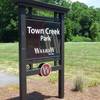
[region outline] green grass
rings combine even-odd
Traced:
[[[13,74],[18,74],[18,43],[0,43],[0,69],[1,71],[6,72]]]
[[[66,43],[65,44],[65,77],[66,79],[70,79],[73,80],[77,75],[77,74],[84,77],[84,79],[87,87],[88,86],[94,86],[100,84],[100,44],[99,42],[95,42],[89,43],[90,42],[84,43],[86,42],[68,42]],[[0,71],[4,71],[9,73],[18,75],[18,43],[0,43]],[[50,81],[56,80],[57,78],[57,74],[53,73],[55,74],[51,74]]]
[[[95,42],[86,42],[88,43],[82,42],[83,43],[77,42],[79,43],[75,42],[67,42],[69,43],[65,43],[65,73],[66,77],[72,79],[77,76],[77,73],[82,76],[83,76],[86,84],[86,86],[92,86],[100,84],[100,43],[98,42],[99,43]]]

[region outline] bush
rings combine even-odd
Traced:
[[[96,41],[99,42],[100,42],[100,32],[97,33]]]
[[[72,42],[91,42],[91,39],[87,37],[80,36],[76,35],[78,36],[73,36],[72,38]]]
[[[18,6],[14,4],[15,3],[11,1],[13,0],[0,0],[0,42],[14,42],[18,40],[18,34],[17,29],[18,31],[17,27],[18,15],[17,10],[18,12]]]
[[[3,42],[13,42],[18,41],[18,32],[13,30],[14,31],[6,31],[2,32],[0,41]]]
[[[82,93],[84,86],[84,84],[83,77],[78,75],[78,77],[77,75],[74,81],[74,85],[73,83],[74,86],[73,91],[81,91]]]

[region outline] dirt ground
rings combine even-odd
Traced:
[[[57,83],[53,84],[50,82],[46,80],[30,80],[32,81],[28,81],[28,86],[27,84],[28,91],[29,96],[28,94],[27,99],[27,100],[62,100],[60,99],[56,96],[58,95],[57,90]],[[65,95],[64,99],[61,99],[64,100],[100,100],[100,86],[88,88],[89,89],[84,89],[83,92],[78,92],[72,91],[72,86],[71,82],[67,81],[65,83]],[[0,87],[0,100],[19,100],[18,95],[19,97],[19,91],[18,86],[14,85],[16,86],[12,86]]]

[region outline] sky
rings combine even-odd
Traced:
[[[82,2],[88,5],[89,6],[94,6],[96,8],[100,8],[100,0],[70,0],[73,2],[77,1]]]

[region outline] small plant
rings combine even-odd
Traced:
[[[98,83],[96,81],[93,81],[89,82],[88,88],[89,87],[93,87],[98,86]]]
[[[84,84],[82,76],[77,76],[74,82],[74,86],[73,91],[81,91],[82,93],[83,89],[83,82]]]

